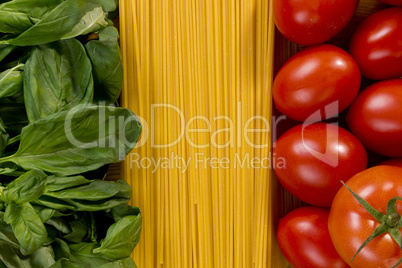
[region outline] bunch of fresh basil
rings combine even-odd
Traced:
[[[139,209],[128,205],[133,189],[124,181],[103,181],[108,164],[121,161],[135,145],[141,131],[141,125],[138,119],[130,110],[121,108],[116,104],[122,87],[123,74],[117,30],[110,19],[116,14],[118,0],[0,0],[0,267],[136,267],[130,256],[140,237],[141,225],[141,215]]]

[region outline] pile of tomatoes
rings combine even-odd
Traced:
[[[273,86],[273,97],[276,108],[283,114],[299,123],[285,132],[273,145],[273,152],[276,158],[283,158],[286,164],[274,168],[277,178],[288,191],[306,205],[292,211],[280,220],[277,235],[279,245],[284,255],[293,266],[310,268],[353,267],[375,268],[402,267],[402,221],[400,216],[402,210],[402,0],[379,0],[387,5],[363,20],[348,40],[348,48],[340,48],[329,41],[345,28],[354,15],[359,5],[359,0],[273,0],[273,9],[276,26],[285,38],[302,46],[301,50],[288,60],[277,73]],[[371,159],[382,159],[380,163],[372,163]]]

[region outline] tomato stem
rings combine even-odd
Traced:
[[[399,222],[401,218],[400,214],[396,213],[392,213],[394,214],[391,214],[387,216],[387,220],[386,222],[389,227],[394,227],[399,224]]]
[[[387,207],[387,211],[386,215],[377,210],[373,207],[365,200],[348,187],[342,180],[341,182],[352,194],[356,199],[380,224],[375,230],[363,243],[359,248],[356,253],[353,257],[351,261],[352,262],[361,250],[371,241],[375,238],[385,233],[389,233],[393,239],[398,245],[402,249],[402,239],[400,229],[402,226],[401,215],[397,211],[396,204],[397,200],[402,201],[402,197],[395,197],[389,200]],[[402,262],[401,258],[392,268],[396,268]]]

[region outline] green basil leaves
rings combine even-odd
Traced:
[[[132,189],[124,180],[112,181],[104,180],[108,165],[122,161],[136,144],[142,129],[140,121],[132,111],[117,106],[123,82],[123,68],[118,40],[120,36],[111,19],[116,13],[118,0],[9,0],[0,2],[0,268],[10,267],[14,268],[123,267],[137,267],[130,256],[140,238],[142,217],[140,209],[127,204],[132,196]]]

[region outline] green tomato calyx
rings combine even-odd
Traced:
[[[387,216],[387,220],[386,222],[388,226],[392,228],[393,227],[397,226],[399,223],[401,218],[400,214],[396,213],[394,213],[392,214]]]
[[[396,205],[397,200],[402,201],[402,197],[397,196],[389,200],[387,206],[386,215],[377,210],[373,207],[365,200],[348,187],[342,180],[341,182],[352,194],[355,198],[380,224],[374,231],[363,243],[359,248],[353,257],[351,261],[352,262],[361,250],[371,241],[375,238],[383,234],[388,233],[398,245],[402,249],[402,239],[400,229],[402,225],[401,215],[397,212]],[[402,259],[401,258],[395,265],[390,268],[395,268],[402,263]]]

